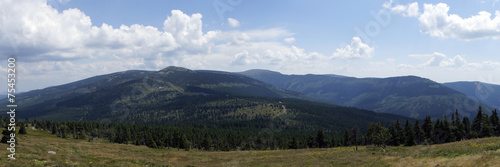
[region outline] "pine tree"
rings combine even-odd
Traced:
[[[481,138],[488,137],[494,136],[493,135],[493,129],[492,129],[490,124],[486,123],[484,123],[484,125],[481,130],[480,135]]]
[[[349,143],[350,139],[349,141],[350,137],[349,130],[346,128],[343,135],[343,146],[350,146],[350,141]]]
[[[433,127],[434,129],[433,124],[431,118],[429,115],[427,115],[424,120],[423,124],[422,125],[422,129],[424,132],[425,140],[430,141],[431,141],[431,139],[433,132]]]
[[[396,134],[397,138],[396,138],[398,145],[403,144],[404,144],[406,140],[405,137],[403,129],[399,121],[400,120],[397,120],[395,125],[395,129],[397,133]]]
[[[20,123],[20,128],[18,133],[21,134],[27,134],[26,127],[25,129],[25,124],[24,123]]]
[[[317,143],[319,148],[326,148],[327,143],[326,142],[324,138],[324,134],[322,129],[319,129],[317,133],[316,139],[316,143]]]
[[[453,132],[455,136],[456,141],[458,141],[462,140],[466,138],[465,129],[465,127],[461,120],[457,109],[455,113],[455,118],[453,122],[453,128],[454,126]]]
[[[490,123],[491,125],[495,136],[500,136],[500,127],[498,114],[496,109],[492,111],[492,115],[490,117]]]
[[[351,130],[351,140],[355,145],[356,147],[355,149],[357,152],[358,148],[358,141],[357,137],[358,139],[359,128],[356,126],[354,126]]]
[[[446,138],[444,131],[444,125],[442,121],[438,118],[437,119],[435,122],[434,128],[432,134],[432,140],[434,144],[439,144],[443,143]]]
[[[452,126],[448,120],[448,118],[445,114],[444,120],[443,127],[444,136],[446,136],[444,142],[454,142],[455,140],[455,135],[454,135]]]
[[[412,127],[410,123],[409,124],[409,120],[406,120],[405,126],[405,130],[404,134],[405,138],[405,146],[414,146],[415,144],[415,135]]]
[[[420,144],[424,141],[424,137],[425,138],[423,129],[421,128],[419,124],[419,120],[416,120],[415,123],[413,130],[415,134],[415,142],[418,146]]]
[[[477,114],[472,123],[472,128],[471,128],[473,135],[473,137],[480,137],[481,132],[484,125],[483,126],[484,120],[484,116],[481,105],[479,108]]]
[[[10,140],[10,136],[11,132],[7,129],[7,126],[5,126],[5,128],[2,132],[3,137],[2,138],[0,142],[3,143],[8,143],[6,142]]]
[[[390,134],[390,138],[388,144],[394,146],[398,146],[400,145],[398,137],[400,134],[399,135],[395,128],[395,124],[392,124],[389,128],[388,130]]]
[[[471,135],[472,137],[471,132],[471,126],[470,121],[468,117],[464,117],[462,122],[464,126],[464,138],[466,139],[470,139],[472,138]]]

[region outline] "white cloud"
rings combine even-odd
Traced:
[[[17,55],[20,61],[19,66],[23,74],[21,78],[20,88],[27,90],[65,83],[97,75],[133,69],[150,70],[158,70],[170,65],[182,66],[193,69],[235,70],[246,70],[252,68],[264,68],[273,70],[294,72],[305,72],[300,69],[308,69],[320,71],[331,67],[332,61],[327,56],[314,52],[307,52],[301,48],[289,45],[294,41],[293,33],[281,28],[256,29],[243,31],[213,31],[203,32],[202,15],[197,13],[188,15],[179,10],[172,10],[165,20],[161,28],[137,24],[114,27],[105,23],[98,26],[92,25],[91,18],[78,9],[70,9],[59,12],[45,1],[35,0],[19,0],[17,1],[0,1],[0,47],[0,56]]]
[[[24,61],[55,61],[106,58],[104,59],[115,58],[120,59],[125,57],[138,56],[145,57],[146,61],[153,60],[158,54],[168,57],[183,54],[193,54],[208,53],[215,40],[218,33],[217,31],[210,31],[204,34],[202,30],[201,14],[187,15],[178,10],[173,10],[164,23],[163,32],[154,27],[135,24],[130,26],[123,25],[117,28],[104,23],[99,27],[92,25],[91,19],[78,9],[70,9],[60,12],[48,5],[44,1],[32,0],[20,0],[15,2],[7,1],[0,2],[0,15],[5,16],[0,18],[0,46],[2,55],[21,55]]]
[[[360,38],[358,37],[353,37],[350,45],[348,45],[344,48],[337,48],[335,52],[333,54],[333,58],[350,59],[365,59],[370,58],[373,56],[374,52],[374,48],[362,42]]]
[[[198,13],[189,16],[185,14],[179,10],[172,10],[171,13],[172,15],[167,18],[164,23],[164,31],[172,34],[175,39],[175,41],[179,44],[183,51],[190,53],[206,53],[211,45],[215,42],[218,32],[219,31],[210,31],[203,35],[202,28],[202,15]]]
[[[391,6],[392,4],[384,4],[384,7],[389,8],[391,12],[399,14],[402,14],[403,16],[410,17],[416,17],[420,15],[419,10],[418,2],[414,2],[406,5],[397,5],[393,7]],[[392,1],[390,2],[392,3]]]
[[[228,22],[230,26],[234,28],[235,27],[239,27],[240,26],[240,22],[237,20],[232,18],[228,18]]]
[[[240,52],[235,55],[235,59],[233,60],[231,64],[236,65],[245,65],[252,64],[256,62],[257,62],[255,58],[249,56],[249,55],[248,51],[244,50],[245,51]]]
[[[445,55],[441,53],[435,52],[436,53],[432,54],[430,59],[422,65],[425,66],[430,66],[449,67],[460,67],[467,64],[467,63],[463,57],[459,55],[454,56],[456,57],[450,58],[449,58]]]
[[[231,61],[231,65],[235,66],[244,67],[242,66],[253,68],[257,65],[258,66],[267,67],[271,66],[277,69],[285,69],[294,68],[294,66],[312,64],[322,62],[328,62],[327,57],[315,52],[311,52],[307,53],[304,49],[293,46],[285,46],[280,43],[276,42],[245,42],[244,44],[238,45],[233,45],[229,44],[225,45],[219,45],[216,50],[221,52],[221,54],[228,55],[234,55]],[[253,66],[246,66],[251,65]]]
[[[435,68],[440,68],[454,70],[458,70],[458,69],[470,71],[491,71],[500,70],[500,62],[495,62],[490,60],[481,62],[468,62],[463,55],[457,55],[453,57],[449,57],[442,53],[436,52],[432,54],[420,54],[408,55],[411,57],[415,58],[419,60],[424,63],[412,65],[405,65],[405,67],[412,68],[418,68],[420,69],[428,67]]]
[[[497,39],[500,38],[500,12],[498,11],[495,12],[495,16],[491,18],[492,14],[486,11],[482,11],[477,14],[467,18],[463,18],[455,14],[449,14],[449,6],[444,3],[440,3],[435,5],[431,4],[424,4],[424,10],[419,19],[421,27],[422,32],[430,35],[435,37],[446,38],[455,38],[465,40],[469,40],[487,38],[493,38]]]
[[[284,41],[285,42],[289,44],[293,43],[294,41],[295,43],[295,38],[293,37],[287,37],[289,38],[285,38]]]

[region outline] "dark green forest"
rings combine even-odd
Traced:
[[[328,133],[333,130],[320,128],[316,130],[304,129],[285,129],[262,127],[264,128],[254,127],[211,128],[188,125],[167,126],[163,125],[146,125],[104,122],[74,122],[40,121],[27,119],[18,123],[21,133],[26,133],[25,128],[31,127],[37,129],[49,131],[59,137],[69,139],[84,139],[90,142],[98,142],[104,140],[114,143],[141,145],[156,149],[174,148],[188,150],[193,149],[211,151],[254,150],[298,149],[307,148],[322,148],[359,145],[372,145],[382,147],[389,146],[411,146],[425,144],[439,144],[477,138],[500,136],[500,127],[498,113],[494,109],[489,117],[480,107],[476,115],[472,120],[467,117],[460,116],[458,111],[434,120],[428,115],[423,121],[417,120],[413,121],[407,120],[403,122],[397,121],[388,125],[381,122],[377,123],[372,123],[365,127],[359,128],[356,124],[351,128],[344,129],[342,134]],[[0,121],[5,133],[1,141],[6,143],[8,131],[6,130],[7,118],[1,117]]]

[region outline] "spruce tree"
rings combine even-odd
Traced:
[[[322,129],[319,129],[317,133],[316,139],[316,143],[317,143],[319,148],[326,148],[327,144],[324,138],[324,134]]]
[[[462,122],[464,127],[464,139],[470,139],[472,138],[471,135],[472,137],[471,132],[471,126],[470,121],[468,117],[464,117]]]
[[[8,143],[6,142],[10,140],[10,136],[11,132],[7,129],[7,126],[5,126],[5,128],[2,132],[3,137],[2,138],[0,142],[3,143]]]
[[[395,127],[397,138],[396,138],[398,145],[403,144],[404,144],[406,140],[405,137],[403,129],[399,121],[400,120],[397,120],[395,126]]]
[[[343,146],[350,146],[350,141],[349,143],[350,139],[349,141],[350,137],[349,130],[346,128],[343,135]]]
[[[358,139],[359,128],[356,126],[354,126],[351,130],[351,139],[352,143],[354,143],[356,147],[355,150],[358,150],[358,141],[357,137]]]
[[[430,116],[428,116],[430,115],[426,116],[422,125],[422,130],[424,131],[425,141],[426,139],[429,143],[431,140],[431,139],[433,132],[433,123]]]
[[[490,124],[486,123],[485,123],[481,130],[480,135],[481,138],[488,137],[494,136],[493,135],[493,129],[492,129]]]
[[[492,127],[494,135],[496,136],[500,136],[500,130],[499,119],[498,114],[496,109],[492,111],[492,115],[490,117],[490,123]]]
[[[414,146],[415,144],[415,135],[412,127],[410,123],[409,124],[409,120],[406,120],[405,126],[405,130],[404,134],[405,138],[405,146]]]
[[[481,121],[482,126],[481,130],[479,134],[479,137],[483,138],[484,137],[489,137],[493,136],[493,128],[491,127],[490,120],[488,116],[489,115],[483,114],[482,121]]]
[[[462,140],[466,138],[465,129],[465,127],[461,120],[457,109],[455,113],[455,120],[453,122],[453,128],[454,126],[453,132],[455,136],[456,141],[458,141]]]
[[[444,126],[442,121],[438,118],[437,119],[435,122],[435,124],[432,133],[432,142],[435,144],[440,144],[444,141],[446,137],[444,131]]]
[[[442,142],[454,142],[455,140],[455,135],[454,135],[452,126],[448,120],[448,118],[445,114],[445,116],[443,124],[443,130],[444,136],[446,136],[444,141]]]
[[[399,138],[398,140],[400,134],[396,131],[395,126],[395,124],[392,124],[389,128],[390,137],[389,144],[390,145],[394,146],[398,146],[400,145],[399,140]]]
[[[471,128],[473,135],[473,137],[479,137],[481,136],[481,132],[484,125],[482,124],[486,121],[484,121],[484,116],[481,105],[479,108],[477,114],[472,123],[472,127]]]
[[[21,134],[27,134],[26,128],[25,127],[25,123],[20,123],[20,128],[18,133]]]
[[[415,135],[415,142],[418,146],[420,144],[424,141],[424,137],[425,138],[423,129],[421,128],[419,124],[419,120],[417,120],[415,121],[414,130],[413,128]]]

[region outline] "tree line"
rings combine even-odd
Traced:
[[[49,131],[58,137],[70,139],[84,139],[90,142],[98,142],[102,140],[107,140],[114,143],[142,145],[152,148],[164,149],[173,148],[188,150],[193,149],[211,151],[258,150],[292,149],[313,148],[325,148],[343,146],[373,145],[382,147],[389,146],[411,146],[423,144],[438,144],[483,137],[500,136],[499,118],[496,110],[492,111],[491,116],[484,114],[480,106],[477,114],[471,123],[468,117],[461,117],[457,111],[451,114],[451,118],[445,115],[443,119],[437,118],[434,122],[429,115],[421,123],[418,119],[412,123],[407,119],[403,126],[399,119],[387,127],[382,123],[370,123],[364,135],[357,126],[346,128],[340,136],[325,133],[325,129],[319,129],[313,133],[311,131],[246,128],[216,129],[187,126],[145,125],[104,122],[66,122],[26,120],[19,123],[21,133],[26,133],[26,128],[30,125],[36,129]],[[0,124],[6,129],[7,118],[1,117]]]
[[[380,123],[373,123],[369,125],[366,135],[366,144],[372,144],[378,146],[388,146],[386,145],[397,146],[401,145],[410,146],[425,144],[438,144],[458,141],[470,139],[496,136],[500,136],[500,125],[497,110],[493,110],[491,116],[489,116],[483,112],[481,107],[479,107],[477,114],[471,123],[469,117],[461,117],[457,109],[451,116],[451,120],[446,114],[443,119],[437,118],[434,122],[430,116],[428,116],[424,119],[422,123],[418,120],[415,121],[413,126],[407,119],[403,128],[399,120],[387,127],[383,127]]]

